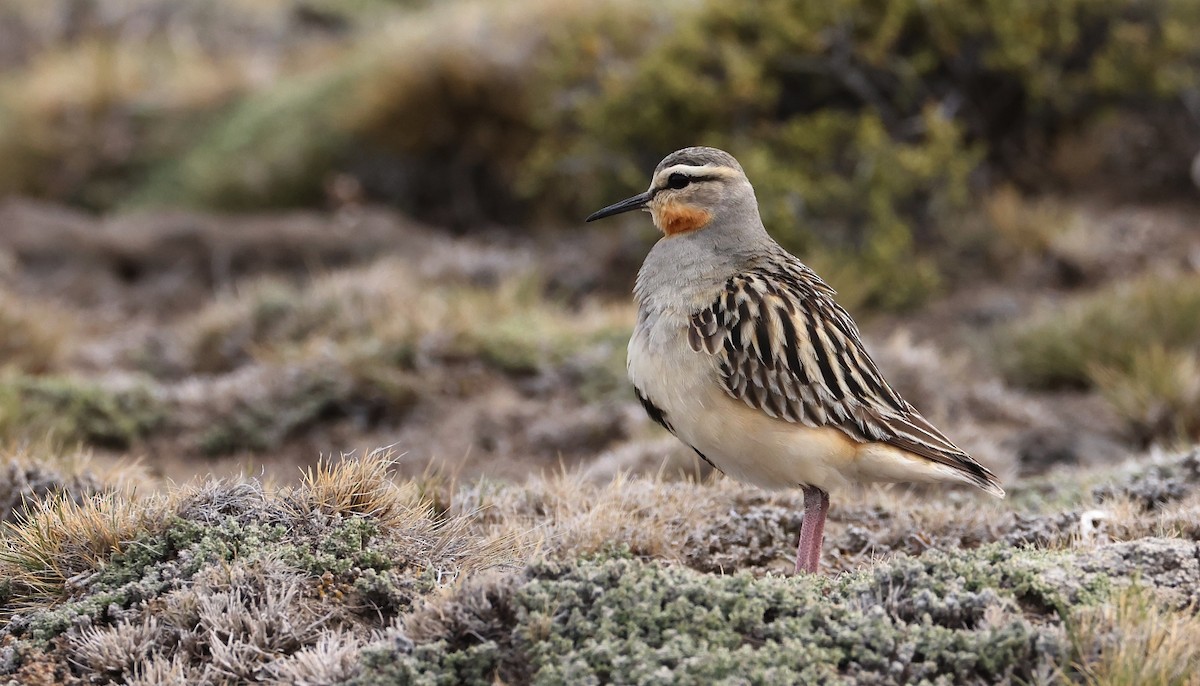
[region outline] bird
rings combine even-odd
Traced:
[[[712,147],[688,147],[667,155],[654,170],[648,190],[588,215],[586,223],[636,210],[648,211],[661,236],[651,248],[638,272],[634,288],[638,316],[628,346],[627,371],[637,397],[650,418],[694,450],[700,458],[729,477],[771,490],[802,488],[804,509],[796,557],[796,573],[818,573],[830,494],[858,482],[967,483],[1001,499],[1006,494],[997,476],[950,440],[888,384],[867,351],[855,321],[835,300],[835,290],[769,235],[761,219],[756,194],[741,165],[731,154]]]

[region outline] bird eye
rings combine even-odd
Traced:
[[[673,189],[681,189],[689,185],[691,179],[687,176],[681,173],[674,173],[669,176],[667,183],[667,187]]]

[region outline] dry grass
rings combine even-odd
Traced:
[[[1140,440],[1196,438],[1200,420],[1200,372],[1197,364],[1200,336],[1200,277],[1193,275],[1150,275],[1112,285],[1032,315],[997,340],[997,355],[1010,381],[1031,388],[1099,388]]]
[[[344,454],[340,460],[324,460],[305,472],[302,485],[288,491],[289,507],[299,513],[316,511],[335,518],[360,516],[369,518],[386,531],[403,532],[424,559],[437,562],[437,577],[447,580],[483,569],[524,562],[535,546],[514,527],[490,532],[478,527],[478,511],[445,512],[426,496],[430,489],[419,481],[409,480],[397,483],[391,474],[397,456],[390,449],[382,448],[370,452],[360,458]]]
[[[1118,593],[1108,603],[1077,609],[1071,619],[1073,646],[1078,655],[1075,667],[1080,676],[1072,681],[1092,686],[1193,686],[1200,682],[1200,644],[1195,639],[1200,633],[1200,618],[1193,609],[1175,610],[1164,608],[1152,591],[1135,585]]]
[[[360,515],[370,517],[386,527],[398,526],[411,521],[413,511],[425,515],[429,505],[420,501],[417,487],[409,482],[400,487],[389,475],[395,464],[393,455],[386,450],[372,451],[363,459],[349,459],[346,455],[336,462],[330,459],[319,460],[315,466],[305,471],[301,489],[307,510],[315,509],[331,516],[347,516]]]
[[[1153,344],[1135,352],[1126,368],[1098,365],[1088,370],[1096,387],[1126,422],[1135,439],[1144,444],[1157,439],[1190,444],[1200,439],[1200,351],[1169,350],[1160,345]]]
[[[707,572],[787,572],[792,564],[803,511],[802,495],[795,491],[769,492],[716,475],[702,482],[622,475],[599,484],[583,470],[533,477],[520,484],[473,483],[441,496],[452,515],[472,518],[475,535],[502,536],[521,541],[540,558],[567,559],[622,550],[642,558],[673,561]],[[1194,493],[1186,456],[1150,462],[1132,462],[1120,468],[1081,475],[1078,470],[1053,472],[1042,482],[1013,484],[1008,501],[1000,501],[966,489],[877,486],[841,493],[835,497],[826,530],[825,568],[850,571],[866,568],[898,553],[919,555],[930,550],[972,549],[995,542],[1053,550],[1087,548],[1104,543],[1153,537],[1200,538],[1200,497]]]
[[[56,597],[69,592],[72,585],[84,582],[87,575],[104,567],[112,556],[122,552],[138,537],[161,526],[165,517],[164,500],[157,498],[137,499],[118,492],[93,496],[79,504],[65,495],[39,501],[28,514],[16,523],[6,523],[3,545],[0,549],[0,577],[8,579],[31,596],[30,602],[37,603],[44,597]]]
[[[429,483],[395,483],[389,475],[393,457],[386,451],[375,451],[362,458],[323,462],[306,474],[303,484],[279,494],[292,519],[314,512],[330,518],[366,517],[387,531],[403,532],[414,552],[445,580],[500,564],[519,564],[533,557],[568,559],[623,550],[642,558],[675,561],[704,570],[784,570],[791,559],[803,507],[798,493],[771,494],[721,478],[702,483],[622,476],[599,485],[580,472],[533,478],[524,484],[473,483],[440,498],[446,502],[434,509]],[[827,534],[826,565],[834,569],[855,570],[900,551],[916,555],[930,549],[972,548],[995,541],[1057,549],[1151,536],[1192,537],[1200,534],[1195,524],[1200,502],[1195,496],[1143,501],[1140,491],[1114,491],[1100,503],[1087,493],[1068,497],[1075,503],[1064,513],[1058,500],[1024,498],[1018,486],[1013,497],[1042,504],[1023,511],[961,491],[945,491],[932,501],[920,491],[897,488],[875,488],[843,495],[835,501]],[[190,497],[185,490],[164,499],[131,500],[124,494],[90,498],[80,504],[60,498],[42,501],[23,522],[10,526],[0,561],[0,572],[36,596],[60,594],[71,580],[99,568],[134,539],[153,530],[176,504]]]
[[[111,492],[131,493],[138,488],[153,488],[153,483],[139,462],[127,461],[105,466],[95,461],[90,453],[79,450],[61,450],[48,443],[0,449],[0,521],[15,521],[27,507],[39,500],[49,497],[64,497],[79,503],[96,494]]]
[[[451,511],[459,513],[478,512],[478,527],[494,535],[500,533],[521,539],[540,555],[555,557],[590,555],[626,548],[635,555],[656,559],[682,560],[688,532],[728,503],[729,496],[743,488],[729,482],[700,486],[694,483],[619,475],[607,484],[594,484],[581,473],[560,473],[553,476],[534,477],[522,485],[502,486],[481,481],[456,492]]]
[[[71,322],[65,313],[47,303],[16,296],[0,287],[0,331],[4,332],[0,340],[0,371],[13,371],[25,373],[43,373],[59,367],[68,351],[68,343],[73,335]]]
[[[790,491],[770,493],[717,475],[703,482],[619,475],[609,483],[595,483],[583,471],[531,478],[522,484],[500,485],[483,482],[462,488],[453,495],[451,513],[479,512],[476,527],[492,535],[502,534],[522,540],[543,558],[566,559],[625,550],[639,557],[683,563],[704,571],[767,570],[786,572],[792,563],[803,507],[801,495]],[[974,547],[1010,536],[1042,546],[1065,547],[1071,544],[1075,522],[1063,524],[1024,519],[1005,506],[964,493],[953,493],[936,500],[902,489],[876,488],[842,494],[835,501],[827,534],[826,566],[851,571],[897,551],[917,554],[932,548]]]

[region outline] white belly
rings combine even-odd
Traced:
[[[814,486],[830,493],[854,482],[967,482],[961,472],[883,443],[860,443],[834,427],[811,427],[774,418],[729,396],[722,388],[715,357],[693,351],[687,344],[685,324],[677,322],[673,330],[663,317],[636,331],[629,344],[628,373],[635,387],[664,414],[664,418],[679,439],[695,449],[729,477],[772,489]]]

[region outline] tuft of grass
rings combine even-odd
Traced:
[[[66,444],[81,443],[113,449],[127,449],[160,425],[165,413],[148,389],[136,385],[118,389],[107,388],[99,382],[67,377],[36,377],[9,375],[0,377],[0,439],[9,441],[23,439],[42,440],[48,438]]]
[[[1075,609],[1070,622],[1072,644],[1077,657],[1073,666],[1079,675],[1072,682],[1094,686],[1114,686],[1140,684],[1167,686],[1184,686],[1196,683],[1196,676],[1200,671],[1200,645],[1192,638],[1200,634],[1200,617],[1192,611],[1166,608],[1150,589],[1136,584],[1118,593],[1106,603]]]
[[[358,460],[344,455],[340,460],[324,459],[304,472],[302,493],[306,497],[306,507],[316,509],[330,516],[369,516],[385,527],[398,526],[412,519],[415,512],[419,516],[427,515],[429,504],[421,501],[417,487],[410,482],[401,488],[390,476],[395,464],[394,455],[386,450],[375,450]]]
[[[62,452],[46,445],[27,446],[17,449],[0,450],[0,521],[12,522],[17,520],[25,509],[38,501],[48,498],[61,497],[79,504],[100,493],[127,492],[150,482],[148,477],[136,463],[119,465],[113,468],[102,470],[91,460],[89,454],[77,451]]]
[[[21,591],[22,603],[35,606],[45,598],[55,598],[70,592],[71,585],[86,582],[87,575],[104,567],[111,557],[124,551],[148,530],[162,524],[163,514],[157,500],[141,501],[116,492],[93,496],[80,502],[66,495],[37,501],[31,510],[15,523],[7,522],[3,544],[0,548],[0,566],[6,579]]]
[[[20,373],[37,374],[48,372],[58,367],[66,350],[70,332],[66,317],[45,303],[32,303],[0,289],[0,330],[5,334],[0,340],[0,371],[15,371]]]
[[[1097,368],[1129,372],[1138,352],[1156,345],[1168,350],[1194,350],[1200,340],[1200,275],[1152,275],[1107,287],[1098,292],[1080,296],[1061,305],[1030,316],[997,341],[998,355],[1009,381],[1031,388],[1085,388],[1095,385],[1093,374]]]
[[[1159,344],[1152,344],[1144,350],[1136,350],[1127,368],[1097,365],[1089,370],[1093,383],[1126,424],[1134,439],[1144,445],[1156,440],[1175,441],[1190,444],[1200,439],[1200,351],[1168,350]]]
[[[1,669],[11,672],[58,660],[74,675],[101,673],[113,680],[151,679],[153,673],[189,683],[226,683],[333,669],[322,660],[339,660],[338,673],[353,674],[357,668],[346,661],[362,640],[458,577],[523,561],[529,551],[506,536],[473,530],[473,518],[434,513],[417,495],[416,485],[393,485],[388,475],[392,459],[386,451],[317,467],[297,486],[270,492],[259,481],[209,482],[141,499],[119,494],[89,498],[78,504],[63,498],[43,502],[22,521],[7,525],[0,553],[0,611],[9,621],[0,630],[13,658]]]
[[[1109,400],[1134,433],[1142,439],[1194,437],[1200,422],[1197,360],[1200,355],[1200,275],[1151,275],[1110,286],[1030,316],[997,339],[997,357],[1006,376],[1013,383],[1036,389],[1077,388],[1098,388]]]

